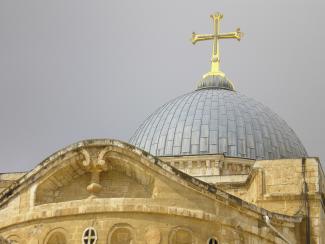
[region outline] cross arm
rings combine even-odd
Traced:
[[[217,37],[219,39],[237,39],[239,42],[243,36],[243,34],[240,30],[240,28],[239,28],[234,32],[233,32],[218,34]],[[212,40],[216,37],[215,36],[214,34],[196,34],[194,31],[192,34],[192,40],[191,38],[192,44],[195,44],[200,41]]]
[[[213,40],[215,36],[212,34],[196,34],[194,31],[192,34],[192,44],[195,44],[200,41],[211,40]]]
[[[240,28],[239,28],[234,32],[232,32],[221,34],[218,35],[218,39],[237,39],[239,42],[243,36],[243,34],[240,30]]]

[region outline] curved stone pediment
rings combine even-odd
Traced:
[[[203,209],[207,212],[215,214],[216,209],[215,204],[223,208],[230,205],[240,209],[245,209],[253,216],[259,216],[268,215],[280,221],[301,222],[300,218],[285,216],[273,213],[244,201],[213,186],[180,171],[146,152],[126,143],[114,140],[105,139],[103,140],[92,140],[79,142],[63,149],[46,159],[38,166],[0,194],[0,206],[5,207],[12,203],[16,204],[17,200],[25,203],[20,208],[20,213],[31,211],[34,206],[67,201],[72,205],[74,200],[80,204],[80,200],[96,198],[114,198],[126,199],[148,198],[153,205],[164,205],[178,209],[190,209],[187,211],[199,211]],[[139,207],[135,202],[135,210]],[[210,200],[216,203],[211,205]]]
[[[117,150],[113,147],[91,146],[93,147],[85,147],[77,151],[77,153],[67,159],[57,162],[58,166],[56,170],[52,171],[41,179],[37,186],[35,194],[35,205],[58,202],[78,200],[89,198],[147,198],[152,196],[154,181],[154,177],[145,171],[144,167],[138,162],[128,155]]]
[[[98,177],[98,183],[102,189],[94,195],[86,188],[91,184],[92,178],[92,173],[83,167],[80,160],[66,165],[66,166],[52,174],[39,184],[36,191],[35,205],[58,202],[62,202],[85,199],[90,197],[105,198],[147,198],[152,196],[152,194],[154,179],[142,169],[133,166],[128,163],[127,158],[125,158],[120,154],[112,152],[105,157],[105,161],[109,161],[109,164],[106,171],[100,173]]]

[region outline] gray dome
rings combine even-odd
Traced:
[[[239,93],[230,90],[218,89],[202,89],[181,96],[167,103],[161,107],[145,120],[130,140],[130,143],[156,156],[172,156],[206,154],[224,154],[228,156],[255,159],[266,159],[299,158],[307,156],[306,150],[292,129],[280,117],[265,106],[258,102]]]

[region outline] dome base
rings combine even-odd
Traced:
[[[235,90],[234,87],[233,83],[223,74],[213,74],[207,73],[207,74],[203,76],[202,80],[199,81],[197,86],[197,90],[204,89],[212,88],[217,89],[224,89],[233,91]]]

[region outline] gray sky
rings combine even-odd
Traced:
[[[52,153],[72,143],[89,138],[114,138],[127,141],[142,121],[152,112],[170,99],[193,90],[197,81],[208,70],[212,43],[200,43],[193,47],[189,40],[192,32],[211,33],[210,13],[217,11],[224,12],[222,30],[227,32],[239,27],[246,33],[241,43],[234,40],[223,41],[221,49],[222,69],[235,84],[237,90],[267,105],[282,117],[295,130],[311,156],[318,156],[325,161],[325,132],[324,74],[324,21],[325,1],[280,0],[276,1],[222,0],[215,1],[173,0],[156,1],[150,0],[77,0],[38,0],[21,1],[1,0],[0,8],[0,172],[29,170]]]

